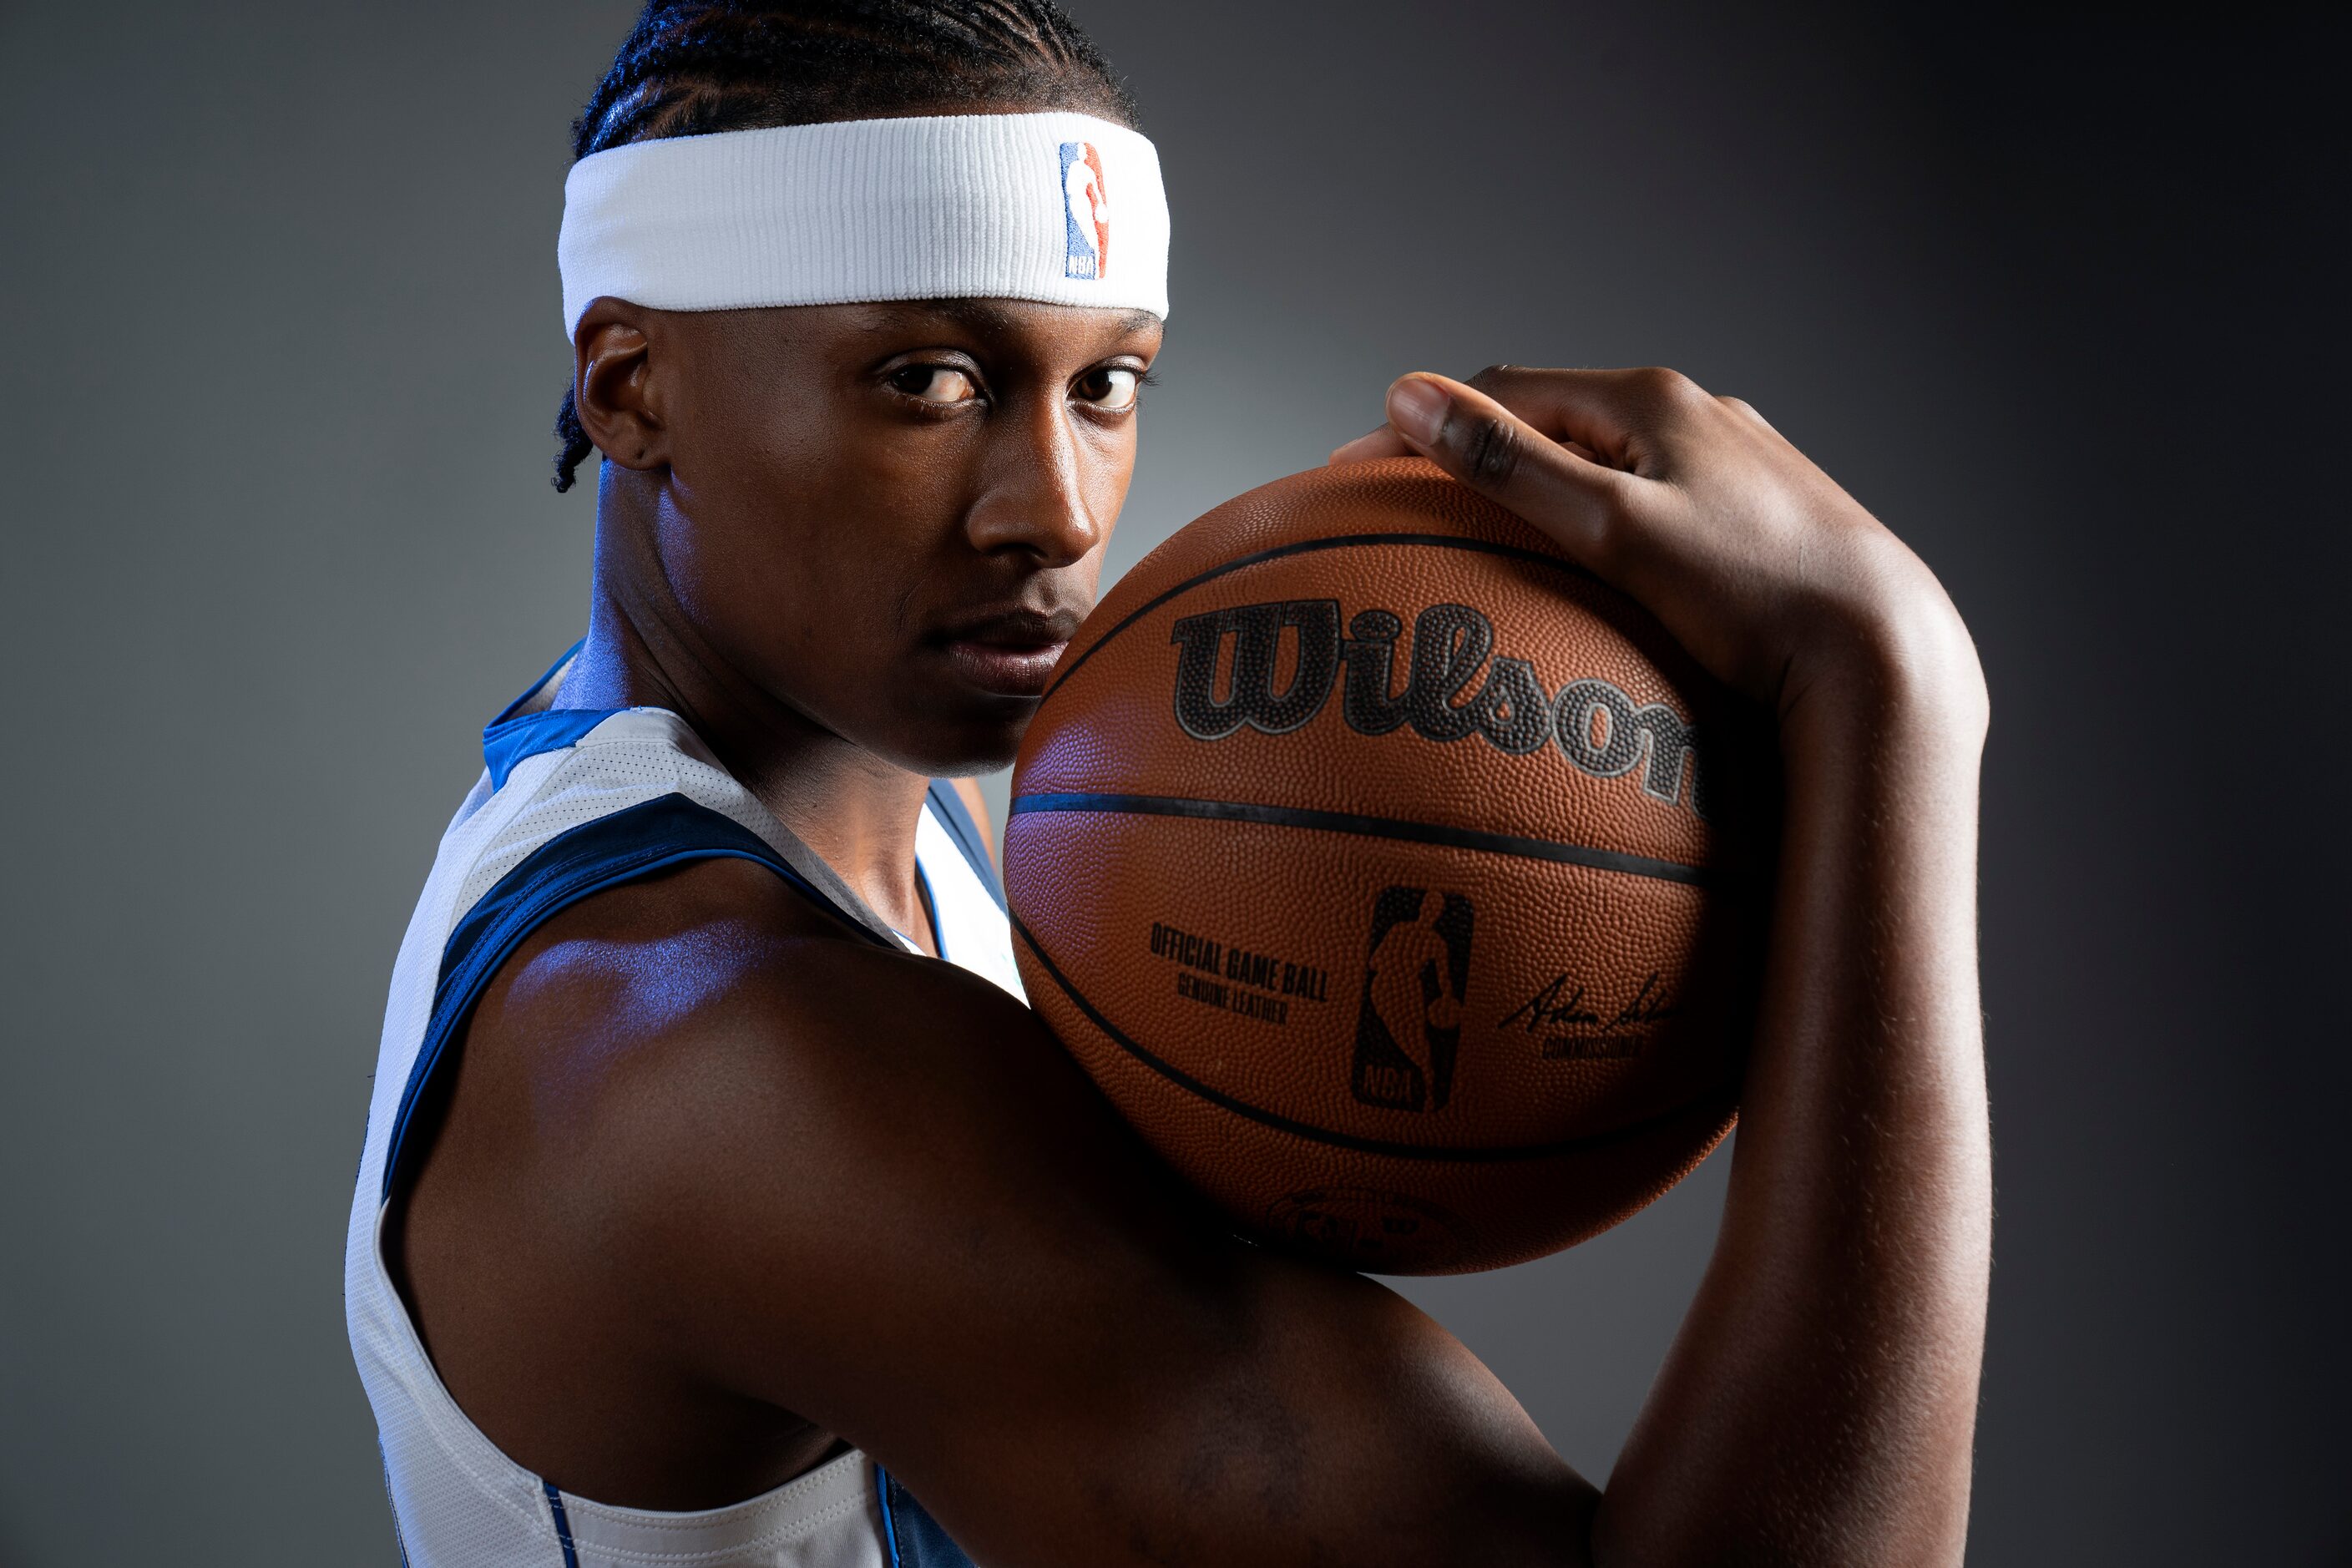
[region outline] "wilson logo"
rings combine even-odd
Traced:
[[[1292,732],[1317,717],[1338,685],[1343,721],[1359,734],[1381,735],[1407,727],[1424,740],[1448,744],[1475,735],[1500,752],[1521,756],[1555,744],[1573,765],[1593,777],[1619,777],[1641,769],[1641,788],[1660,804],[1685,805],[1703,820],[1708,814],[1697,741],[1689,724],[1664,703],[1639,704],[1608,680],[1582,678],[1549,693],[1529,661],[1494,653],[1494,626],[1485,615],[1464,605],[1435,604],[1416,616],[1401,690],[1397,669],[1404,623],[1392,612],[1370,608],[1351,617],[1342,637],[1337,600],[1292,600],[1214,610],[1177,620],[1170,641],[1178,647],[1173,713],[1180,727],[1197,741],[1219,742],[1246,727],[1272,736]],[[1274,685],[1286,642],[1294,655],[1282,689]]]

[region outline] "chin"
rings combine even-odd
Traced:
[[[950,709],[910,717],[889,747],[869,746],[896,765],[930,777],[964,777],[1003,770],[1013,763],[1023,737],[1040,703],[1041,699],[991,697],[960,700]]]

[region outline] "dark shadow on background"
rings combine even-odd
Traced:
[[[2040,578],[2041,612],[1983,638],[1998,712],[1986,793],[1985,954],[2001,1194],[1994,1321],[1980,1447],[1978,1560],[2316,1563],[2352,1560],[2352,1504],[2345,1501],[2347,1277],[2340,1118],[2352,1081],[2344,1047],[2345,837],[2323,823],[2347,765],[2345,599],[2352,579],[2343,484],[2347,161],[2340,99],[2347,27],[2256,11],[2189,22],[2042,19],[1993,28],[1953,12],[1903,37],[1934,104],[1948,190],[1980,227],[1975,252],[2016,358],[1987,393],[2010,404],[2021,518],[2000,572]]]

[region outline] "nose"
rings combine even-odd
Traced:
[[[984,489],[966,517],[966,531],[974,548],[985,553],[1019,550],[1034,557],[1039,567],[1052,568],[1072,564],[1099,546],[1107,536],[1108,518],[1097,513],[1105,504],[1114,507],[1121,487],[1107,468],[1118,460],[1100,440],[1090,440],[1075,427],[1075,417],[1056,387],[1055,395],[1024,397],[999,412],[992,435]]]

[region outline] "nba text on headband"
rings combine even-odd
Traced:
[[[1156,150],[1140,133],[1084,113],[1049,112],[851,121],[644,141],[581,158],[568,174],[559,248],[567,338],[593,300],[606,296],[656,309],[688,310],[941,298],[999,298],[1139,310],[1166,318],[1170,223]]]

